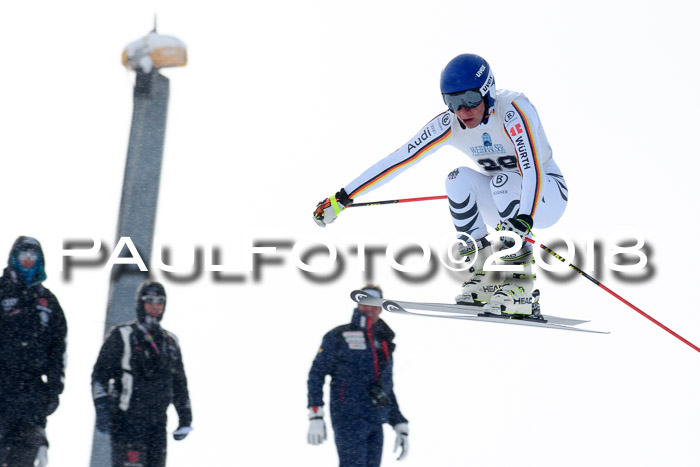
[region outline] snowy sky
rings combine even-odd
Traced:
[[[133,75],[119,63],[123,46],[147,34],[157,11],[159,32],[178,37],[188,45],[189,66],[164,72],[171,80],[171,95],[156,236],[174,251],[174,261],[185,267],[194,244],[220,246],[226,262],[243,270],[244,283],[216,282],[210,272],[181,283],[162,277],[170,297],[164,325],[180,337],[190,384],[196,430],[182,443],[169,442],[169,465],[332,465],[338,462],[332,442],[316,448],[306,445],[306,376],[323,333],[349,319],[353,306],[348,293],[366,281],[352,247],[418,239],[437,244],[452,228],[444,200],[346,211],[330,228],[318,229],[310,217],[315,205],[407,140],[444,107],[438,89],[439,71],[455,54],[478,53],[491,62],[498,87],[524,92],[537,108],[571,194],[563,220],[537,239],[566,235],[582,248],[593,237],[607,253],[621,232],[639,233],[650,247],[649,277],[636,283],[619,279],[600,263],[594,272],[605,284],[690,341],[700,344],[700,322],[691,273],[698,195],[691,176],[700,171],[700,157],[688,138],[696,133],[699,72],[694,8],[687,2],[614,1],[566,2],[471,1],[293,2],[263,2],[101,2],[16,2],[0,6],[0,41],[4,46],[0,101],[3,219],[0,241],[8,249],[19,234],[40,238],[48,253],[48,287],[60,298],[69,324],[67,386],[57,413],[48,420],[51,465],[88,465],[94,416],[90,394],[90,374],[102,340],[109,274],[98,266],[75,269],[69,282],[59,271],[62,240],[99,237],[108,249],[113,245],[130,124]],[[607,336],[395,315],[384,317],[397,333],[395,379],[397,396],[411,427],[411,450],[405,466],[695,466],[698,462],[700,391],[699,354],[584,279],[560,280],[540,275],[544,313],[591,320],[587,328],[611,331]],[[347,264],[339,279],[314,283],[299,272],[290,250],[280,250],[281,265],[266,266],[258,282],[242,265],[251,258],[245,247],[256,240],[334,243]],[[469,160],[445,149],[360,201],[443,194],[446,173]],[[379,259],[373,274],[390,298],[448,302],[459,289],[459,279],[442,271],[430,282],[410,284]],[[384,465],[392,465],[393,434],[387,427]],[[574,263],[585,264],[584,251],[577,251]]]

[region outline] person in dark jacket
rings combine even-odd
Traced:
[[[11,248],[7,265],[0,280],[0,466],[22,467],[33,466],[40,447],[45,442],[44,429],[48,416],[56,410],[59,404],[59,396],[64,388],[64,378],[67,328],[65,317],[57,299],[42,283],[46,279],[44,255],[40,243],[32,237],[20,236]]]
[[[98,432],[109,433],[112,452],[112,466],[165,467],[167,442],[167,408],[173,402],[179,418],[179,427],[173,434],[175,440],[183,440],[191,430],[192,415],[186,377],[179,344],[175,335],[161,327],[160,323],[165,309],[166,295],[164,287],[159,282],[145,281],[138,288],[136,299],[137,320],[116,326],[109,332],[101,349],[92,374],[93,399],[96,410],[96,425]]]
[[[408,421],[401,413],[394,393],[392,372],[394,345],[394,333],[385,322],[378,318],[382,308],[360,304],[354,311],[351,323],[337,327],[326,334],[311,367],[308,380],[308,397],[309,421],[308,442],[313,445],[321,444],[326,438],[324,417],[323,387],[326,375],[331,375],[330,394],[330,414],[341,467],[376,467],[380,465],[383,445],[383,423],[389,423],[396,431],[395,453],[398,448],[402,448],[399,460],[404,459],[408,452]],[[377,285],[367,285],[362,290],[377,298],[382,298],[382,290]]]

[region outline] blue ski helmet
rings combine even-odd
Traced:
[[[451,60],[441,72],[440,86],[444,101],[453,112],[458,110],[460,102],[450,102],[449,95],[463,93],[470,90],[478,92],[482,98],[487,98],[487,110],[494,106],[496,89],[493,73],[488,63],[480,56],[473,54],[461,54]],[[462,104],[468,107],[475,107],[479,102],[473,101],[476,105],[470,105],[469,99]]]

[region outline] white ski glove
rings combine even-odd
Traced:
[[[408,432],[409,432],[407,423],[398,423],[393,427],[396,433],[396,437],[394,449],[395,454],[399,447],[403,448],[397,460],[401,460],[405,459],[408,453],[409,444],[408,439]]]
[[[348,205],[352,204],[352,200],[348,196],[344,189],[341,189],[340,191],[326,199],[318,203],[314,213],[314,220],[321,228],[334,222],[336,218]]]
[[[48,447],[45,445],[43,445],[39,447],[39,448],[36,459],[36,467],[47,467],[48,465],[48,456],[47,451]]]
[[[173,438],[176,440],[183,440],[193,429],[193,428],[189,426],[184,426],[186,427],[180,427],[176,430],[173,433]]]
[[[327,439],[326,427],[323,419],[324,413],[323,407],[309,407],[309,426],[307,438],[310,445],[320,445],[323,441]]]

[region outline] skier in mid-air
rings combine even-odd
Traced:
[[[496,90],[492,69],[482,57],[472,54],[462,54],[451,60],[442,71],[440,84],[443,100],[449,109],[435,117],[404,145],[366,170],[358,177],[336,193],[318,204],[314,213],[315,222],[323,227],[333,222],[340,212],[357,198],[377,188],[445,145],[451,145],[468,155],[477,164],[479,171],[465,167],[455,169],[447,175],[446,188],[452,219],[463,243],[460,252],[470,267],[461,292],[456,298],[457,303],[471,305],[491,305],[490,309],[498,311],[506,316],[539,314],[539,291],[534,288],[532,245],[523,241],[520,251],[500,256],[504,264],[523,265],[522,272],[483,271],[484,262],[495,248],[487,239],[487,225],[518,234],[523,239],[530,236],[532,227],[547,228],[556,223],[564,212],[568,199],[568,190],[561,172],[552,157],[552,151],[535,108],[523,94],[506,90]],[[511,248],[514,244],[505,236],[500,249]]]

